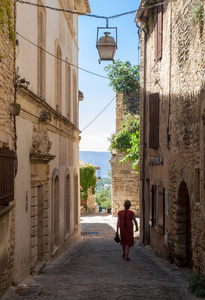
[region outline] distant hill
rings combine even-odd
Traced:
[[[111,157],[111,156],[110,152],[103,152],[85,151],[80,151],[79,155],[80,159],[88,163],[92,164],[101,168],[101,177],[104,178],[108,178],[108,170],[110,170],[110,166],[109,161]],[[97,173],[98,175],[98,170]]]

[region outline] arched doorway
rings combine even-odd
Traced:
[[[77,227],[79,222],[78,218],[79,214],[78,209],[79,211],[79,202],[78,204],[79,198],[79,188],[78,175],[76,171],[74,174],[74,225],[76,230]]]
[[[53,210],[54,216],[54,246],[60,245],[59,244],[59,178],[57,175],[54,180],[54,211]]]
[[[51,230],[52,228],[51,235],[51,247],[53,254],[55,253],[59,246],[60,242],[60,231],[59,233],[60,227],[60,208],[59,189],[59,171],[55,168],[53,172],[52,181],[52,196],[51,215]]]
[[[175,233],[175,263],[179,266],[188,266],[192,267],[193,265],[192,255],[191,238],[191,210],[190,206],[189,195],[186,183],[182,181],[179,187],[178,193],[177,206],[176,204]]]
[[[70,232],[70,200],[71,184],[70,175],[68,174],[66,174],[65,183],[65,188],[64,205],[64,209],[65,225],[65,239],[67,236]]]

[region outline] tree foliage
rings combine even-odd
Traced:
[[[133,91],[139,88],[140,72],[140,67],[135,65],[132,66],[130,62],[128,61],[123,62],[119,60],[116,60],[115,63],[108,65],[105,69],[108,73],[108,77],[110,80],[110,86],[113,87],[114,91],[118,93],[126,93],[132,91]]]
[[[125,119],[120,129],[116,134],[112,135],[111,140],[110,138],[111,144],[109,149],[110,151],[114,150],[117,152],[121,153],[125,152],[126,154],[124,158],[120,161],[123,163],[127,161],[133,162],[133,166],[132,164],[133,169],[136,169],[139,161],[140,153],[140,121],[138,116],[137,115],[134,119],[132,115],[128,115]]]
[[[96,194],[96,203],[101,205],[103,208],[107,209],[109,205],[111,208],[111,190],[103,190],[98,194]]]
[[[114,63],[104,68],[108,72],[108,76],[110,80],[110,84],[117,93],[123,93],[123,102],[124,120],[120,129],[117,133],[112,135],[110,140],[111,144],[109,149],[110,151],[114,150],[121,153],[125,152],[125,157],[121,161],[122,163],[128,161],[133,162],[132,168],[136,169],[139,161],[140,132],[140,125],[139,116],[135,115],[137,111],[137,107],[135,107],[137,102],[136,97],[132,98],[132,93],[139,91],[140,71],[140,67],[135,65],[133,67],[129,61],[122,62],[123,61],[118,60]]]
[[[100,182],[97,182],[96,189],[96,194],[99,194],[101,191],[106,190],[111,190],[111,179],[109,178],[102,178]]]
[[[81,198],[81,205],[84,205],[82,206],[87,207],[88,190],[91,189],[93,195],[94,193],[95,195],[96,182],[97,182],[95,174],[95,170],[93,166],[89,166],[89,165],[85,167],[80,167],[80,184],[81,188],[80,192]]]

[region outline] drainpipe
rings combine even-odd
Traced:
[[[143,65],[143,129],[142,146],[143,150],[142,148],[142,209],[143,227],[143,234],[142,243],[146,242],[145,241],[145,127],[146,109],[146,49],[147,35],[146,31],[137,24],[136,24],[138,29],[143,31],[144,35],[144,49],[143,58],[144,56]]]

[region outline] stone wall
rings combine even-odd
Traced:
[[[98,207],[96,201],[96,194],[94,194],[93,196],[92,191],[93,190],[89,189],[88,194],[87,204],[88,208],[86,212],[87,213],[97,213],[98,211]]]
[[[9,34],[7,24],[6,22],[3,26],[1,23],[0,40],[0,106],[1,110],[0,123],[0,147],[4,146],[8,147],[13,150],[14,148],[14,123],[13,117],[10,116],[9,103],[14,103],[14,47],[13,42],[9,38]],[[14,11],[14,1],[11,1],[12,14]],[[6,18],[6,13],[5,16]]]
[[[112,215],[117,216],[118,211],[124,209],[124,204],[125,200],[131,201],[131,210],[133,210],[136,216],[139,216],[140,211],[139,198],[139,178],[136,173],[136,170],[132,170],[132,163],[128,162],[122,164],[119,161],[124,158],[123,154],[112,154],[110,162],[111,168],[112,193]]]
[[[9,38],[7,23],[6,22],[3,26],[1,22],[0,29],[0,111],[0,147],[8,147],[10,150],[14,150],[14,118],[10,114],[9,107],[9,103],[14,103],[14,49],[13,42]],[[13,262],[14,240],[14,210],[10,208],[12,208],[14,204],[14,201],[11,201],[7,207],[0,207],[0,276],[0,299],[3,293],[8,289],[12,282],[13,272]],[[12,16],[14,13],[14,1],[12,0],[11,4]]]
[[[123,98],[123,94],[117,94],[116,97],[116,132],[118,132],[122,124],[123,120],[123,115],[124,117],[123,110],[123,106],[122,102]]]
[[[204,67],[205,33],[204,28],[192,24],[187,21],[192,5],[189,1],[175,1],[175,2],[163,5],[163,24],[162,57],[159,61],[155,62],[155,39],[156,35],[154,22],[148,21],[144,15],[139,16],[142,28],[146,22],[150,27],[145,40],[145,35],[142,29],[140,35],[141,55],[141,87],[146,86],[146,98],[144,103],[143,92],[141,88],[141,123],[143,119],[143,105],[145,110],[145,142],[144,146],[145,154],[145,187],[144,191],[145,211],[143,216],[145,220],[144,237],[146,242],[150,244],[159,255],[167,258],[179,265],[189,265],[195,271],[205,272],[204,222],[205,218],[204,201],[204,119],[205,98],[204,93]],[[150,95],[159,93],[159,146],[156,150],[149,147],[149,131]],[[160,194],[157,192],[160,186],[164,189],[163,202],[163,231],[160,225]],[[161,164],[152,164],[152,157],[161,158]],[[141,159],[143,148],[143,128],[141,124]],[[146,78],[143,77],[144,62],[146,65]],[[152,215],[153,202],[155,206],[155,220]],[[144,57],[144,40],[146,49],[146,57]],[[156,191],[151,189],[156,186]]]
[[[139,183],[140,179],[136,171],[132,169],[132,162],[120,163],[120,160],[124,158],[125,154],[117,153],[112,153],[110,162],[111,168],[112,195],[112,215],[117,216],[118,211],[124,208],[124,204],[125,200],[131,200],[131,208],[134,212],[136,216],[140,215],[139,190]],[[127,113],[127,108],[131,109],[131,113],[139,113],[139,104],[140,100],[139,93],[135,91],[125,95],[121,94],[116,94],[116,132],[119,131],[125,116]]]

